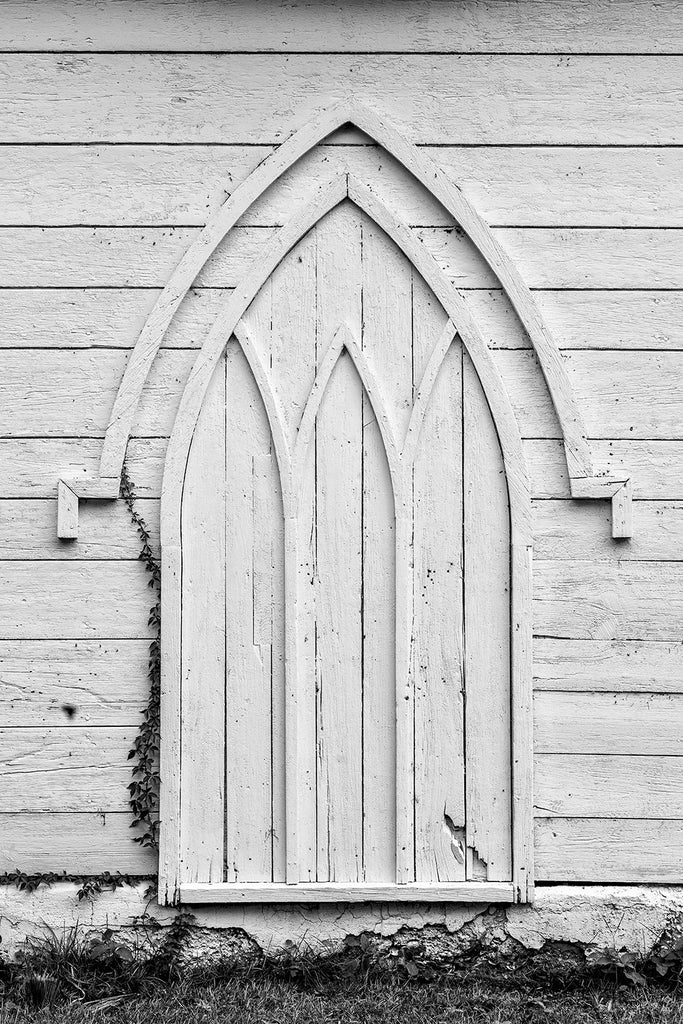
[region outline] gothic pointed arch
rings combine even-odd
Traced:
[[[184,485],[194,433],[217,368],[230,338],[236,335],[250,365],[273,432],[280,471],[285,531],[285,601],[297,607],[293,567],[300,563],[296,522],[299,489],[297,444],[306,445],[317,409],[343,347],[349,352],[378,417],[394,485],[397,548],[407,554],[410,548],[410,522],[406,515],[405,465],[411,465],[424,411],[444,356],[457,334],[472,361],[499,440],[509,495],[511,587],[510,622],[512,735],[514,750],[512,781],[512,878],[510,884],[419,889],[422,898],[527,899],[532,891],[531,700],[531,502],[521,439],[511,404],[487,346],[466,302],[416,236],[375,190],[348,173],[328,179],[269,241],[266,249],[252,265],[209,331],[184,391],[167,452],[162,491],[161,531],[164,579],[163,597],[162,820],[160,871],[163,898],[172,900],[179,894],[189,900],[235,899],[236,886],[214,880],[188,882],[183,863],[184,833],[181,785],[177,766],[181,744],[182,669],[181,665],[183,544],[182,513]],[[376,383],[352,332],[342,324],[336,333],[316,377],[293,444],[287,441],[267,368],[257,357],[243,316],[268,278],[299,241],[340,204],[349,202],[382,230],[434,293],[448,319],[427,363],[404,438],[399,439],[378,395]],[[300,702],[296,690],[297,672],[291,668],[299,658],[296,624],[285,628],[285,660],[287,707],[287,881],[293,885],[299,878],[301,836],[299,832],[300,772],[296,765]],[[397,798],[397,873],[405,885],[408,872],[400,860],[413,857],[406,807],[413,804],[410,776],[402,773]],[[411,722],[397,691],[397,766],[410,763]],[[410,616],[401,599],[408,590],[404,561],[396,570],[397,621],[405,628]],[[245,887],[243,899],[283,899],[282,889]],[[386,898],[404,898],[412,890],[394,886],[383,891]],[[410,649],[397,639],[397,665],[407,663]],[[308,898],[325,898],[328,890],[307,886]],[[365,890],[345,887],[347,898],[361,899]],[[410,630],[397,628],[397,634],[407,638]]]
[[[144,324],[118,391],[103,443],[99,479],[88,483],[69,481],[60,482],[60,536],[76,536],[78,496],[116,497],[126,447],[142,390],[170,322],[201,269],[240,218],[264,192],[311,149],[341,126],[351,123],[374,139],[438,200],[471,239],[504,288],[536,352],[561,427],[572,497],[613,499],[613,536],[630,536],[630,478],[596,475],[583,421],[557,345],[517,267],[484,220],[458,186],[427,156],[367,106],[355,100],[343,100],[324,110],[286,140],[239,185],[190,246],[170,278]]]

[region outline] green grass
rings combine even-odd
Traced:
[[[96,1024],[272,1024],[388,1024],[393,1021],[402,1024],[490,1024],[536,1024],[544,1021],[559,1024],[613,1024],[679,1024],[683,1019],[683,999],[660,989],[612,990],[607,987],[549,994],[538,991],[511,990],[484,983],[421,982],[392,980],[352,980],[330,982],[310,990],[288,980],[266,977],[243,977],[200,985],[190,982],[154,983],[145,994],[109,997],[91,1002],[71,1002],[50,1009],[30,1010],[6,1005],[0,1013],[0,1024]]]
[[[394,1024],[539,1024],[544,1021],[559,1024],[683,1024],[683,937],[679,926],[666,932],[651,954],[640,959],[623,951],[588,951],[563,943],[549,943],[540,951],[527,950],[510,943],[492,946],[475,940],[468,949],[435,960],[422,936],[405,934],[388,942],[372,936],[348,937],[344,947],[326,956],[293,946],[272,956],[254,949],[236,959],[186,959],[193,937],[191,915],[180,914],[171,928],[153,933],[155,948],[144,955],[111,932],[95,938],[68,930],[33,945],[14,961],[0,960],[0,1024],[237,1024]]]

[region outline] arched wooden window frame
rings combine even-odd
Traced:
[[[266,251],[259,255],[212,326],[186,385],[167,451],[162,490],[161,517],[162,565],[162,781],[160,875],[162,898],[196,902],[274,900],[366,899],[440,899],[517,901],[529,899],[532,887],[531,588],[531,502],[521,439],[514,413],[490,352],[465,301],[414,234],[369,186],[346,173],[327,181],[268,243]],[[180,764],[181,682],[180,641],[182,626],[181,587],[182,563],[181,522],[182,490],[193,433],[213,374],[230,338],[236,336],[253,373],[268,417],[282,484],[285,524],[295,520],[289,505],[295,490],[288,480],[298,449],[289,450],[267,371],[259,359],[242,316],[270,275],[298,241],[338,204],[348,199],[370,217],[403,252],[438,298],[450,320],[427,372],[436,373],[444,347],[457,332],[466,348],[481,383],[499,437],[509,492],[511,551],[511,637],[512,767],[512,882],[447,883],[442,885],[409,883],[385,886],[312,884],[283,885],[186,882],[179,876],[184,847],[180,810],[183,785],[177,771]],[[286,840],[288,880],[298,879],[297,828],[297,773],[296,769],[297,727],[296,656],[294,631],[286,628],[285,644],[286,742]],[[397,851],[409,847],[406,807],[412,806],[409,776],[411,727],[397,693]],[[377,402],[376,388],[350,337],[346,342],[372,399]],[[401,472],[401,458],[385,425],[383,431],[390,469],[395,479]],[[288,537],[285,525],[285,592],[289,587],[287,565],[296,565],[296,557],[287,558]],[[400,541],[401,513],[397,508],[397,533]],[[310,402],[303,419],[315,415]],[[404,588],[397,579],[397,600]],[[323,375],[319,374],[319,389],[324,390]],[[299,435],[307,434],[303,420]],[[380,402],[375,409],[382,420]]]
[[[163,571],[162,640],[162,834],[159,869],[161,902],[172,902],[179,898],[204,902],[284,898],[281,886],[236,886],[224,883],[180,883],[180,686],[181,574],[180,512],[183,479],[193,432],[214,369],[232,335],[239,339],[262,395],[270,423],[281,472],[285,449],[265,371],[258,361],[241,318],[260,287],[288,251],[334,206],[348,198],[376,222],[405,254],[437,296],[466,347],[482,385],[500,441],[509,489],[511,528],[511,662],[513,781],[513,883],[453,883],[447,887],[405,885],[374,895],[387,899],[528,900],[533,892],[532,848],[533,844],[531,694],[531,569],[532,547],[530,492],[518,427],[504,387],[487,346],[464,299],[411,231],[366,183],[344,173],[328,182],[269,242],[267,250],[239,284],[205,340],[184,391],[167,452],[162,492],[161,534]],[[125,450],[145,382],[171,320],[202,267],[251,205],[293,164],[336,129],[350,123],[378,142],[448,211],[477,247],[505,289],[534,347],[561,426],[572,497],[612,498],[614,536],[630,536],[630,479],[595,475],[583,423],[560,353],[516,267],[484,221],[453,182],[429,158],[363,105],[342,103],[321,114],[284,143],[238,187],[184,255],[144,325],[122,380],[105,436],[98,479],[59,481],[58,534],[62,537],[77,537],[79,497],[116,498]],[[287,899],[341,899],[328,886],[291,886]],[[360,887],[346,898],[369,899],[372,893]],[[296,814],[294,792],[288,793],[288,816]],[[295,736],[295,717],[286,723],[292,744]],[[289,842],[297,834],[294,821],[288,823]],[[287,693],[289,708],[296,710],[295,694]]]

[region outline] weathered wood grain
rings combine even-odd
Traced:
[[[203,226],[229,193],[272,151],[272,147],[220,145],[45,146],[5,146],[0,153],[0,181],[4,199],[2,225]],[[683,227],[680,205],[680,164],[678,150],[657,148],[492,146],[426,147],[427,152],[464,192],[491,225],[570,226]],[[386,164],[386,153],[374,147],[332,146],[337,136],[302,161],[306,174],[298,167],[257,203],[244,218],[244,224],[284,223],[295,200],[300,202],[305,188],[310,191],[312,170],[326,171],[351,161],[357,173]],[[401,178],[387,180],[387,193],[409,223],[424,223],[411,187]],[[435,204],[433,224],[451,224],[448,214]]]
[[[4,349],[34,347],[44,349],[78,348],[87,349],[133,348],[161,289],[134,288],[128,289],[109,288],[23,289],[0,289],[0,346]],[[220,289],[197,289],[186,295],[164,338],[164,348],[199,348],[228,294]]]
[[[17,639],[144,638],[151,635],[147,620],[153,599],[142,564],[130,562],[95,562],[1,561],[0,566],[0,640]]]
[[[58,478],[96,479],[102,443],[96,440],[68,438],[0,439],[0,473],[2,498],[55,498]],[[624,472],[633,474],[635,495],[638,499],[683,500],[683,440],[638,441],[610,440],[595,440],[590,443],[600,473]],[[541,499],[570,498],[565,457],[560,440],[526,440],[524,449],[534,496]],[[137,482],[139,494],[144,497],[159,497],[167,438],[153,439],[132,439],[128,447],[127,462],[131,476]]]
[[[594,641],[549,639],[537,638],[534,643],[534,670],[535,690],[640,692],[670,692],[683,693],[683,644],[680,640],[672,642],[648,641]]]
[[[464,518],[469,509],[464,500],[467,465],[463,457],[467,413],[463,400],[463,350],[459,339],[452,340],[452,327],[431,291],[414,287],[420,301],[414,303],[412,322],[412,372],[416,387],[424,385],[425,367],[444,330],[450,344],[434,382],[416,443],[412,473],[412,547],[402,557],[413,560],[409,619],[403,623],[411,653],[410,669],[414,690],[414,753],[415,849],[416,881],[437,883],[475,877],[468,870],[467,843],[473,844],[477,826],[487,828],[489,807],[485,805],[467,819],[466,772],[475,776],[470,788],[476,787],[477,758],[465,766],[466,728],[464,692],[469,666],[465,664],[465,593],[461,567],[466,557]],[[397,608],[402,597],[396,593]],[[494,867],[490,878],[497,878]],[[444,643],[444,628],[449,636]]]
[[[683,819],[683,757],[656,755],[636,757],[609,753],[601,755],[538,754],[534,766],[534,792],[535,812],[538,817],[641,818]]]
[[[357,882],[363,880],[363,777],[364,773],[363,640],[365,624],[362,617],[363,569],[363,421],[372,416],[369,400],[348,352],[343,352],[333,371],[316,416],[315,459],[308,462],[307,473],[314,473],[315,566],[314,570],[316,730],[312,739],[317,749],[317,881]],[[362,227],[356,211],[346,204],[331,212],[316,228],[316,310],[301,311],[310,326],[317,319],[318,342],[314,348],[318,371],[331,340],[344,322],[358,338],[361,327]],[[375,485],[387,484],[386,457],[380,448],[374,465],[370,456],[365,464],[376,474]],[[301,352],[299,361],[306,375],[311,359]],[[386,628],[384,615],[377,624],[367,623],[372,632]],[[380,527],[388,513],[380,494]]]
[[[143,874],[157,873],[157,856],[153,851],[133,842],[134,830],[130,828],[131,817],[129,813],[112,812],[103,814],[93,812],[39,813],[3,813],[0,817],[0,829],[3,839],[0,849],[0,871],[55,872],[98,874],[104,871]]]
[[[57,483],[60,478],[90,480],[98,480],[102,441],[76,438],[33,438],[29,439],[0,439],[0,474],[2,498],[56,498]],[[128,445],[126,462],[130,476],[135,481],[138,495],[159,498],[167,438],[152,440],[132,440]]]
[[[632,478],[636,499],[683,499],[683,443],[680,439],[655,441],[593,440],[591,446],[596,472],[607,475],[621,473]],[[526,440],[523,445],[533,493],[534,498],[568,498],[570,494],[565,456],[560,442],[551,440]]]
[[[305,883],[300,886],[273,886],[259,883],[240,885],[227,884],[219,885],[198,884],[183,886],[181,892],[182,902],[192,904],[270,904],[333,903],[346,904],[374,902],[395,903],[417,902],[512,903],[517,898],[513,883],[453,882],[432,884],[414,883]]]
[[[679,694],[629,694],[558,692],[541,691],[535,694],[535,749],[537,753],[593,754],[672,755],[683,753],[683,696]]]
[[[612,883],[679,883],[683,869],[683,820],[615,820],[611,818],[537,819],[535,827],[536,878],[541,881],[583,882],[589,884]]]
[[[365,756],[363,768],[363,865],[365,878],[392,881],[396,878],[396,713],[396,536],[395,507],[387,457],[376,413],[364,393],[362,439],[363,449],[362,568],[363,671],[364,679],[362,704]],[[416,311],[426,290],[376,230],[364,220],[361,238],[365,256],[366,244],[374,260],[361,268],[364,275],[362,303],[371,303],[380,323],[368,322],[362,343],[375,353],[374,366],[391,365],[389,393],[394,392],[394,411],[401,398],[411,400],[410,387],[406,388],[405,362],[395,350],[394,334],[407,348],[408,323],[412,330],[411,347],[415,353]],[[433,327],[433,319],[426,314],[420,323],[428,334]],[[382,317],[382,286],[386,287],[387,309]]]
[[[626,562],[620,563],[550,560],[537,562],[535,572],[535,630],[542,635],[582,639],[622,639],[679,640],[683,596],[683,567],[680,562]],[[0,601],[2,639],[79,638],[142,638],[148,635],[147,617],[151,601],[144,568],[134,562],[72,561],[57,562],[39,561],[3,561],[0,565],[3,586]]]
[[[0,348],[132,348],[158,295],[159,289],[80,288],[46,289],[0,289]],[[675,291],[536,290],[534,297],[561,349],[683,349],[683,293]],[[163,340],[163,348],[199,348],[229,293],[221,289],[195,288],[185,297]],[[499,290],[468,291],[467,301],[491,348],[529,348],[528,339],[504,294]]]
[[[184,482],[183,523],[181,670],[183,683],[182,700],[180,769],[182,790],[180,827],[184,838],[181,872],[182,882],[223,882],[224,875],[226,726],[225,693],[227,659],[225,598],[226,498],[224,478],[226,459],[226,392],[225,365],[222,361],[217,368],[193,436]]]
[[[542,500],[533,503],[534,535],[534,554],[537,559],[596,559],[614,561],[640,560],[653,561],[659,560],[670,561],[683,560],[683,502],[638,501],[633,504],[633,536],[626,542],[611,537],[611,510],[608,503],[596,502]]]
[[[463,390],[464,529],[463,539],[465,626],[463,651],[465,699],[465,754],[468,877],[502,880],[511,878],[512,866],[511,826],[512,816],[512,781],[509,767],[513,760],[510,675],[511,657],[510,514],[505,469],[495,429],[481,386],[468,357],[464,357]]]
[[[226,707],[226,860],[228,881],[273,881],[274,851],[273,830],[284,814],[280,777],[283,754],[282,727],[284,688],[282,666],[277,654],[283,639],[282,614],[278,591],[282,584],[283,565],[276,555],[282,543],[282,510],[276,466],[272,462],[270,430],[256,383],[241,349],[231,344],[227,357],[227,386],[224,418],[227,425],[225,523],[226,548],[221,570],[226,576],[225,620],[227,652],[225,695]],[[262,357],[268,359],[268,335]],[[278,839],[284,847],[284,835]]]
[[[148,672],[149,640],[73,640],[2,640],[0,644],[0,719],[5,727],[50,726],[137,726],[147,702],[149,689]]]
[[[218,3],[208,0],[188,6],[171,0],[118,0],[113,6],[115,17],[107,16],[111,8],[81,0],[51,0],[29,14],[21,0],[4,0],[2,50],[136,50],[294,52],[404,50],[410,52],[509,52],[632,52],[635,41],[639,52],[680,52],[683,46],[679,3],[674,2],[656,7],[642,0],[618,5],[607,0],[553,3],[551,8],[540,0],[525,4],[524,9],[509,1],[479,0],[457,7],[450,3],[413,0],[402,3],[399,19],[387,5],[328,3],[321,10],[316,3],[254,5],[245,0]]]
[[[29,728],[13,729],[2,727],[0,731],[2,762],[0,766],[0,813],[20,812],[129,811],[127,785],[131,782],[130,764],[127,759],[136,734],[135,728]]]
[[[107,502],[85,500],[80,503],[78,539],[60,542],[56,534],[56,507],[53,499],[0,499],[0,559],[138,559],[141,546],[140,538],[123,501]],[[154,548],[158,551],[158,502],[147,499],[138,499],[137,509],[150,530]]]
[[[0,287],[93,288],[162,287],[201,229],[194,227],[15,227],[0,227]],[[621,228],[509,228],[493,228],[494,236],[505,248],[529,287],[549,289],[683,289],[683,228],[626,230]],[[468,238],[447,228],[414,228],[417,236],[458,287],[492,289],[498,282]],[[267,249],[274,227],[235,227],[195,279],[196,286],[234,288],[244,275],[245,267]]]
[[[18,349],[3,353],[3,377],[0,386],[0,436],[103,436],[125,366],[126,352],[114,350],[69,350],[51,351]],[[666,439],[679,434],[683,414],[683,352],[623,352],[616,361],[612,352],[566,352],[564,363],[590,437]],[[552,438],[562,436],[551,398],[534,354],[530,351],[494,351],[494,357],[516,415],[523,438]],[[197,354],[192,351],[161,351],[145,384],[133,429],[134,437],[162,437],[170,434],[180,398]]]
[[[681,619],[683,615],[683,562],[624,562],[615,564],[597,561],[569,561],[549,560],[536,562],[534,574],[534,630],[538,635],[571,638],[676,640],[681,638]]]
[[[562,61],[553,56],[447,56],[366,55],[362,61],[343,55],[301,55],[295,62],[285,55],[120,54],[110,55],[5,54],[0,61],[0,74],[6,83],[0,133],[7,142],[201,142],[278,143],[314,109],[343,96],[382,96],[382,110],[412,142],[630,144],[679,143],[683,137],[683,124],[676,91],[681,69],[680,57],[602,56],[599,76],[594,74],[595,60],[584,56]],[[240,103],[224,103],[225,96],[240,95]]]
[[[103,436],[126,362],[128,353],[118,350],[79,350],[54,352],[13,350],[3,353],[3,380],[0,390],[5,419],[0,418],[0,434],[6,437],[16,433],[32,436]],[[164,352],[156,363],[144,388],[134,431],[138,436],[169,436],[183,387],[195,357],[194,352]]]

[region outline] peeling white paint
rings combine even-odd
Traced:
[[[368,933],[388,939],[403,931],[422,931],[431,956],[439,957],[471,943],[474,937],[493,943],[509,938],[531,949],[539,948],[547,941],[567,941],[589,946],[623,948],[643,953],[650,949],[673,916],[683,913],[683,886],[670,887],[596,886],[538,886],[534,905],[501,908],[452,904],[407,906],[385,904],[205,907],[196,909],[198,929],[191,952],[204,955],[235,954],[255,945],[272,953],[291,943],[312,951],[329,952],[339,947],[347,936]],[[103,893],[93,902],[78,900],[76,884],[62,883],[28,894],[11,887],[0,887],[0,940],[5,955],[14,954],[29,938],[38,938],[51,930],[58,934],[78,925],[86,934],[109,928],[135,938],[143,947],[150,939],[141,928],[135,929],[135,919],[146,912],[164,925],[172,921],[173,913],[144,897],[145,885]]]

